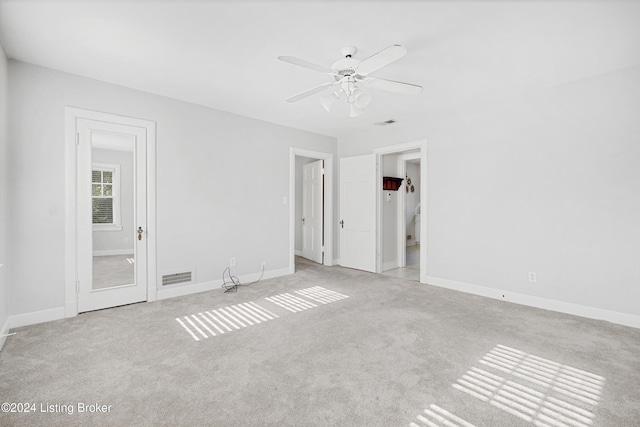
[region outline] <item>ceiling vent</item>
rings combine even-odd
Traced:
[[[382,122],[376,122],[375,124],[380,126],[384,126],[396,123],[396,121],[392,119],[387,120]]]

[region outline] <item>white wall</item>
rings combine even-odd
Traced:
[[[134,250],[134,188],[133,165],[133,152],[92,148],[92,163],[100,163],[111,164],[120,166],[120,209],[122,229],[117,231],[94,230],[92,234],[93,236],[93,247],[94,255],[133,254]]]
[[[434,110],[434,115],[415,122],[400,123],[339,137],[339,157],[370,153],[373,148],[424,138],[428,139],[428,221],[428,273],[432,281],[440,279],[494,289],[496,295],[505,291],[564,303],[565,308],[575,305],[636,316],[640,314],[640,168],[640,65],[615,72],[522,94],[508,99],[490,98],[450,110]],[[537,272],[537,283],[528,283],[528,272]]]
[[[234,275],[259,273],[263,259],[267,264],[267,270],[288,271],[289,207],[282,202],[289,190],[289,146],[336,154],[336,139],[305,132],[199,106],[14,61],[9,61],[10,92],[9,133],[11,162],[11,229],[8,237],[12,245],[11,294],[10,314],[30,313],[64,306],[64,261],[65,216],[63,191],[64,187],[64,106],[70,106],[157,121],[157,261],[159,273],[196,268],[197,283],[218,280],[231,257],[237,257]]]
[[[8,192],[9,188],[8,179],[9,174],[8,171],[9,166],[7,149],[8,145],[7,122],[7,109],[8,101],[7,97],[8,87],[8,82],[7,59],[2,46],[0,46],[0,264],[3,264],[0,268],[0,335],[8,333],[9,299],[9,289],[8,272],[9,268],[8,251],[9,246],[7,237],[8,225]],[[0,349],[5,339],[0,337]]]

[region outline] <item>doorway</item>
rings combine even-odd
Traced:
[[[297,183],[301,181],[301,201],[296,196],[296,204],[301,203],[301,210],[296,205],[296,212],[300,211],[301,217],[296,219],[300,226],[300,236],[296,238],[296,243],[300,242],[300,247],[299,256],[316,263],[323,264],[324,250],[324,161],[299,157],[297,163],[303,163],[300,177],[296,176]]]
[[[418,141],[376,149],[377,181],[380,185],[377,191],[377,272],[426,283],[427,275],[427,249],[426,206],[427,197],[426,178],[427,153],[425,140]],[[382,190],[382,179],[384,175],[404,180],[397,191]]]
[[[383,207],[383,237],[389,237],[383,240],[383,260],[391,259],[383,264],[383,273],[389,275],[416,281],[420,281],[420,251],[421,217],[421,202],[420,198],[421,190],[421,170],[420,151],[400,154],[388,154],[383,156],[383,163],[388,168],[395,162],[397,167],[388,169],[387,173],[395,174],[404,180],[398,191],[395,206]],[[389,242],[395,235],[396,245],[394,246]],[[386,203],[392,202],[393,198],[385,198]],[[394,215],[389,215],[394,208],[398,212]],[[394,227],[397,233],[393,233]]]
[[[143,128],[80,118],[77,122],[78,145],[77,219],[78,241],[78,311],[83,312],[145,301],[147,297],[146,268],[147,249],[146,224],[147,211],[146,202],[146,134]]]
[[[290,152],[290,192],[288,200],[290,207],[290,273],[294,273],[297,261],[311,262],[329,266],[333,265],[333,172],[333,154],[312,151],[291,147]],[[282,202],[287,203],[286,196]]]
[[[72,151],[67,145],[67,188],[68,192],[67,233],[66,299],[65,316],[69,317],[83,312],[156,299],[155,248],[155,186],[155,123],[147,121],[67,107],[67,138],[71,133],[73,140]],[[72,279],[75,289],[70,287]]]

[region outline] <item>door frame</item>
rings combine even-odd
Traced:
[[[420,184],[421,214],[420,247],[420,283],[427,283],[428,272],[427,271],[427,252],[428,248],[427,243],[427,204],[428,200],[427,193],[427,139],[421,139],[404,143],[377,148],[373,150],[374,152],[376,164],[376,238],[376,273],[382,273],[383,259],[383,229],[382,225],[383,197],[381,196],[382,180],[383,173],[382,168],[382,156],[386,154],[403,154],[408,151],[415,150],[419,150],[421,163],[420,168],[421,173]]]
[[[147,301],[153,301],[157,300],[156,240],[156,122],[152,121],[74,107],[66,106],[65,111],[65,227],[65,317],[75,317],[78,313],[78,264],[77,260],[78,250],[77,207],[77,169],[78,165],[76,131],[78,119],[84,119],[107,122],[142,128],[146,129],[147,145],[147,233]]]
[[[324,226],[324,265],[330,266],[334,265],[333,255],[334,227],[333,223],[334,213],[333,207],[334,203],[333,197],[334,155],[330,153],[318,152],[290,146],[289,208],[289,274],[295,273],[295,213],[296,175],[295,177],[296,156],[312,158],[318,160],[324,160],[324,211],[323,216]]]

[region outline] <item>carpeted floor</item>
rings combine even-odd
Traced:
[[[31,413],[0,413],[0,425],[32,426],[123,425],[150,426],[506,426],[640,426],[640,330],[464,294],[393,277],[319,265],[299,259],[296,274],[240,288],[237,293],[211,292],[81,314],[74,318],[16,329],[0,354],[0,401],[33,404]],[[245,311],[245,327],[222,327],[222,314],[240,319],[240,308],[250,306],[271,319],[250,325]],[[327,299],[324,304],[306,289],[320,287],[349,297]],[[192,320],[194,337],[175,319]]]

